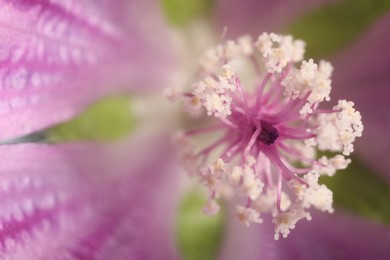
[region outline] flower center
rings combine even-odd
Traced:
[[[201,59],[198,73],[202,79],[192,85],[192,92],[183,92],[173,89],[165,93],[168,98],[184,97],[187,111],[193,115],[199,115],[203,106],[209,115],[219,119],[208,127],[186,131],[174,138],[182,150],[180,158],[188,172],[199,177],[200,181],[209,191],[209,200],[205,208],[207,214],[216,214],[218,210],[216,199],[220,197],[230,198],[236,194],[245,206],[237,206],[237,217],[246,224],[263,222],[259,214],[268,213],[272,215],[275,226],[275,240],[282,234],[285,238],[300,219],[311,219],[307,208],[313,207],[323,211],[333,212],[332,201],[332,193],[325,185],[317,183],[321,174],[331,176],[339,169],[345,169],[351,160],[344,157],[352,152],[355,138],[361,136],[363,129],[360,113],[353,108],[354,103],[341,100],[331,109],[319,109],[320,102],[330,100],[332,66],[328,62],[322,61],[317,65],[312,59],[301,62],[304,52],[304,43],[299,40],[293,40],[291,36],[263,33],[254,43],[251,38],[243,36],[236,41],[229,41],[210,50]],[[258,76],[253,91],[246,90],[238,74],[238,67],[251,63]],[[220,137],[199,151],[195,151],[195,145],[191,140],[192,136],[220,132]],[[316,155],[316,150],[343,153],[330,158]]]
[[[258,137],[257,138],[258,140],[267,145],[271,145],[272,144],[276,141],[279,136],[279,131],[271,124],[265,121],[262,120],[260,121],[261,125],[261,131]]]

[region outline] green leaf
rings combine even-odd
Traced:
[[[343,208],[363,216],[385,223],[390,224],[390,186],[388,182],[372,171],[364,164],[356,158],[352,158],[352,162],[346,170],[339,171],[332,177],[322,177],[321,182],[328,186],[334,192],[334,202],[336,207]]]
[[[212,9],[214,0],[162,0],[162,6],[165,14],[168,19],[172,24],[180,26],[185,25],[195,19],[204,16],[208,15]]]
[[[207,199],[196,190],[194,190],[185,197],[180,206],[176,230],[176,235],[179,247],[181,251],[184,260],[212,260],[216,259],[222,241],[225,224],[224,213],[223,207],[218,214],[214,216],[205,215],[202,210],[207,201]]]
[[[68,122],[52,127],[46,131],[49,142],[59,142],[78,141],[82,140],[89,141],[112,141],[128,135],[135,126],[135,119],[131,112],[130,99],[129,97],[120,96],[116,97],[111,97],[98,101],[83,112],[79,116]]]
[[[314,11],[302,16],[291,25],[287,31],[292,34],[297,38],[305,40],[307,44],[307,57],[316,58],[321,58],[343,48],[354,40],[379,18],[386,13],[390,8],[390,0],[344,0]]]

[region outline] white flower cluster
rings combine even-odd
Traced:
[[[273,221],[275,224],[275,239],[278,239],[281,233],[285,238],[294,227],[300,219],[306,219],[310,220],[310,215],[306,210],[312,207],[322,211],[333,212],[332,202],[333,202],[332,192],[324,185],[320,185],[318,181],[320,174],[329,175],[333,175],[337,169],[344,169],[350,163],[350,159],[346,159],[341,155],[337,155],[332,158],[322,157],[318,162],[322,165],[317,165],[315,169],[304,175],[303,179],[306,184],[299,183],[295,180],[290,181],[289,186],[292,192],[290,196],[282,190],[280,198],[280,208],[277,210],[277,189],[268,187],[264,189],[264,184],[254,170],[256,161],[252,156],[248,156],[246,163],[241,166],[233,166],[232,168],[220,158],[205,168],[193,172],[199,176],[201,182],[209,191],[209,199],[203,210],[207,215],[214,215],[218,213],[220,208],[215,199],[224,195],[227,188],[233,194],[235,189],[239,196],[249,198],[252,202],[250,206],[236,206],[236,215],[241,222],[248,226],[252,223],[261,223],[263,219],[259,218],[261,213],[269,213],[274,217]],[[179,134],[177,138],[185,152],[182,158],[191,160],[194,154],[193,150],[193,144],[186,138]],[[290,197],[293,193],[295,197],[294,203],[291,202]],[[189,166],[190,169],[195,169],[195,166]]]
[[[205,55],[201,58],[199,68],[201,74],[207,75],[203,80],[193,85],[193,97],[187,99],[186,110],[192,114],[197,115],[199,113],[201,106],[205,107],[208,115],[213,115],[220,118],[224,118],[231,114],[232,93],[236,92],[235,70],[230,64],[231,61],[242,56],[248,56],[254,53],[253,44],[251,36],[242,36],[236,41],[229,40],[225,43],[207,51]],[[220,71],[222,67],[222,74]]]
[[[331,176],[333,176],[336,172],[338,170],[346,169],[351,162],[351,159],[346,159],[345,156],[339,154],[331,158],[325,157],[327,156],[322,156],[319,160],[320,164],[322,165],[317,165],[313,168],[316,170],[320,173],[324,175]]]
[[[354,109],[354,103],[350,101],[340,100],[333,109],[338,112],[327,114],[321,114],[318,118],[319,126],[317,130],[317,136],[316,141],[320,150],[329,150],[333,152],[342,151],[344,155],[349,155],[354,151],[353,144],[357,136],[358,137],[362,136],[363,126],[360,113]]]
[[[198,114],[204,107],[208,115],[218,117],[218,122],[204,129],[190,130],[186,133],[190,136],[207,133],[222,133],[218,140],[195,153],[193,144],[184,135],[179,135],[176,139],[182,150],[181,159],[187,170],[192,174],[196,174],[209,193],[209,199],[204,208],[205,213],[213,215],[220,211],[216,199],[221,197],[229,198],[235,195],[240,198],[240,206],[236,206],[236,216],[246,225],[263,222],[259,215],[266,213],[272,215],[275,226],[275,240],[281,235],[285,238],[301,219],[312,219],[307,209],[314,208],[321,211],[332,213],[333,194],[327,187],[318,183],[320,175],[333,176],[337,170],[346,168],[352,160],[346,158],[353,150],[353,141],[362,134],[363,128],[360,113],[354,109],[354,103],[342,100],[331,109],[323,109],[318,106],[321,102],[330,100],[332,65],[324,60],[317,64],[311,59],[302,62],[305,44],[299,40],[294,40],[291,36],[263,33],[255,43],[248,35],[226,43],[208,51],[200,61],[199,75],[201,80],[192,85],[192,92],[180,93],[186,102],[186,110],[192,114]],[[240,65],[253,65],[257,77],[254,91],[245,88],[241,81],[247,83],[245,75]],[[173,99],[179,95],[180,90],[173,88],[165,93],[167,97]],[[336,152],[332,157],[317,157],[317,150]],[[212,151],[213,159],[209,158]]]
[[[243,166],[236,166],[231,169],[229,169],[227,164],[220,158],[199,173],[201,181],[209,190],[210,197],[204,209],[205,214],[213,215],[217,213],[219,209],[218,205],[215,201],[215,197],[219,196],[224,188],[229,187],[236,189],[241,196],[249,198],[253,201],[253,206],[236,206],[236,215],[240,221],[249,226],[251,222],[256,223],[261,223],[260,213],[271,213],[274,217],[274,222],[276,225],[275,233],[276,231],[275,239],[281,232],[285,238],[290,230],[294,228],[296,223],[303,218],[310,219],[310,214],[305,211],[305,209],[313,206],[320,210],[332,212],[332,193],[323,185],[318,185],[318,180],[319,174],[310,173],[305,176],[304,180],[308,183],[309,187],[292,181],[291,186],[297,197],[295,202],[292,206],[289,196],[282,191],[280,211],[276,209],[277,201],[277,192],[275,188],[263,191],[264,184],[260,180],[253,169],[255,161],[250,155],[247,161]]]
[[[230,65],[226,64],[223,68],[223,75],[219,75],[217,80],[210,76],[206,77],[205,79],[194,85],[194,89],[192,93],[194,95],[189,101],[190,103],[188,107],[192,107],[192,110],[200,110],[201,105],[205,107],[208,115],[213,115],[220,118],[224,118],[232,113],[230,108],[232,100],[231,93],[235,91],[236,87],[234,83],[234,70]]]
[[[208,115],[213,115],[220,118],[224,118],[231,114],[232,93],[236,91],[235,72],[230,63],[238,58],[252,56],[256,50],[261,53],[265,67],[269,73],[280,72],[290,63],[302,60],[305,46],[304,42],[300,40],[294,40],[290,35],[284,36],[272,33],[263,33],[254,44],[250,36],[242,36],[236,41],[229,40],[225,43],[207,51],[205,55],[201,58],[199,67],[201,75],[207,75],[203,80],[193,85],[194,91],[192,92],[194,96],[187,99],[186,106],[187,112],[194,115],[198,115],[202,105],[206,108]],[[221,67],[223,71],[221,75],[220,71]]]
[[[320,174],[316,171],[311,171],[303,177],[306,185],[293,180],[289,183],[291,189],[295,195],[295,200],[292,205],[289,195],[284,192],[281,193],[281,201],[280,210],[276,209],[277,201],[277,192],[275,188],[264,190],[264,185],[259,179],[253,170],[254,162],[254,158],[249,157],[248,161],[243,167],[235,166],[231,169],[220,158],[208,167],[207,171],[202,171],[200,175],[202,181],[209,190],[210,194],[219,195],[223,189],[227,187],[236,188],[241,196],[250,198],[253,202],[251,207],[236,206],[238,219],[249,227],[250,222],[257,223],[261,223],[260,213],[270,213],[274,216],[275,230],[275,239],[279,239],[280,232],[285,238],[294,227],[298,221],[305,218],[310,220],[310,214],[305,210],[313,207],[322,211],[333,212],[332,202],[333,203],[332,192],[324,185],[320,185],[318,181]],[[344,168],[351,162],[341,155],[337,155],[330,159],[324,157],[319,161],[325,165],[321,170],[327,175],[332,175],[336,170]],[[217,213],[219,208],[214,199],[210,198],[204,209],[206,213],[211,215]]]
[[[282,85],[285,87],[284,94],[286,96],[290,96],[294,99],[299,98],[303,98],[309,91],[310,93],[307,99],[307,102],[301,110],[301,114],[305,115],[313,112],[311,106],[316,103],[324,101],[324,100],[329,101],[330,99],[329,95],[331,90],[331,81],[330,79],[333,69],[332,65],[328,62],[324,61],[320,61],[319,67],[311,58],[309,61],[303,61],[301,65],[300,69],[292,69],[289,73],[287,77],[282,81]]]
[[[248,228],[250,225],[250,223],[261,223],[263,222],[261,218],[260,219],[260,214],[255,210],[254,209],[241,206],[237,206],[236,209],[236,214],[240,222],[244,223]]]
[[[307,185],[299,183],[294,180],[290,181],[290,186],[296,195],[296,199],[292,206],[286,211],[276,215],[273,220],[275,224],[275,239],[279,239],[279,233],[281,233],[285,239],[291,230],[294,229],[297,222],[302,219],[310,220],[311,218],[310,214],[305,210],[313,206],[314,207],[319,210],[333,213],[334,210],[332,206],[333,200],[333,193],[324,185],[317,184],[320,174],[314,171],[311,171],[303,177]]]
[[[287,237],[291,230],[295,228],[295,226],[299,220],[306,218],[307,220],[311,220],[311,215],[303,209],[301,205],[299,204],[293,204],[287,212],[282,212],[276,216],[273,220],[273,222],[275,225],[275,237],[274,235],[275,240],[279,240],[279,232],[285,238]]]
[[[259,179],[256,174],[253,168],[255,161],[254,157],[249,156],[248,160],[244,166],[237,166],[233,167],[232,171],[228,172],[228,177],[227,179],[231,185],[238,186],[244,196],[246,196],[252,200],[256,200],[262,192],[264,185]]]
[[[227,188],[231,191],[236,189],[241,196],[249,198],[254,201],[258,199],[263,190],[264,185],[257,176],[253,168],[255,161],[253,157],[248,159],[248,160],[242,167],[236,166],[231,169],[228,166],[220,157],[212,164],[198,172],[200,180],[209,191],[210,197],[208,202],[204,209],[207,214],[216,214],[219,209],[216,204],[215,199],[225,193],[225,189]],[[248,207],[245,211],[242,209],[237,208],[240,219],[246,223],[251,221],[258,223],[259,218],[254,216],[260,216],[258,211]]]
[[[201,169],[198,173],[201,183],[203,183],[207,189],[208,189],[210,194],[210,198],[209,203],[217,197],[219,197],[221,192],[222,191],[225,184],[224,185],[224,180],[226,177],[226,175],[229,170],[227,165],[223,160],[219,158],[212,164],[207,167]]]
[[[297,182],[291,184],[294,188],[296,192],[297,199],[301,204],[303,208],[309,208],[313,206],[319,210],[323,211],[327,211],[332,214],[333,210],[332,203],[333,201],[332,192],[324,185],[317,184],[320,174],[314,171],[312,171],[307,174],[303,178],[306,182],[308,186],[301,184],[295,183]]]
[[[262,54],[266,69],[268,73],[273,73],[277,72],[279,73],[291,62],[297,62],[303,59],[304,52],[305,48],[305,43],[300,40],[293,40],[293,37],[290,35],[284,36],[273,33],[262,33],[259,37],[256,43],[256,47],[260,52]]]
[[[276,188],[267,188],[264,193],[259,196],[258,199],[253,202],[253,207],[258,211],[264,213],[269,213],[273,216],[275,216],[278,214],[277,205],[277,192]],[[286,193],[282,191],[281,196],[281,201],[280,210],[284,212],[284,211],[288,210],[291,205],[291,201],[289,197]]]
[[[241,56],[248,56],[252,54],[254,50],[252,40],[250,36],[246,35],[241,37],[236,41],[230,40],[225,43],[220,45],[215,48],[209,49],[205,54],[199,61],[200,72],[207,75],[212,74],[219,70],[221,66]]]
[[[233,169],[228,168],[228,166],[220,157],[217,160],[206,168],[203,168],[199,173],[200,178],[202,183],[209,189],[211,195],[213,193],[219,195],[221,187],[223,188],[227,185],[233,187],[237,187],[242,195],[250,198],[253,200],[257,199],[262,191],[264,184],[257,177],[255,173],[253,168],[254,160],[253,158],[249,159],[247,163],[243,167],[237,166],[233,167]]]

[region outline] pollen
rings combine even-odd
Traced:
[[[340,169],[345,169],[351,161],[348,157],[354,150],[353,142],[362,135],[363,127],[360,114],[354,107],[354,102],[342,100],[333,105],[322,105],[330,102],[332,65],[326,61],[303,60],[305,43],[292,37],[273,33],[263,33],[255,41],[249,36],[243,36],[235,40],[230,40],[207,51],[199,61],[197,80],[181,90],[176,87],[166,91],[167,98],[183,100],[185,112],[201,116],[198,124],[205,124],[196,129],[188,129],[176,136],[175,141],[181,150],[180,157],[183,166],[192,176],[196,176],[209,194],[209,200],[203,211],[209,215],[217,214],[219,207],[215,199],[220,198],[236,203],[236,215],[239,221],[247,225],[261,223],[260,215],[267,214],[272,216],[275,227],[275,240],[287,236],[301,219],[311,220],[310,211],[315,210],[330,213],[334,212],[332,191],[318,181],[322,175],[332,176]],[[317,151],[325,151],[328,156],[319,156]],[[252,75],[242,72],[253,71]],[[247,85],[249,81],[254,85]]]
[[[259,212],[255,211],[254,209],[248,208],[241,206],[237,206],[236,211],[237,218],[238,218],[240,222],[244,223],[247,227],[249,227],[251,223],[262,223],[262,218],[261,220]]]

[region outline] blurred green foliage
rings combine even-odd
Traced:
[[[346,170],[338,171],[333,177],[322,177],[321,182],[328,186],[333,192],[335,206],[343,208],[363,216],[379,221],[383,223],[390,224],[390,187],[387,181],[383,179],[377,174],[373,172],[364,164],[356,158],[352,158],[352,162]]]
[[[49,142],[59,143],[58,142],[78,141],[82,140],[87,141],[111,141],[125,136],[130,133],[135,126],[135,117],[131,112],[130,99],[129,97],[121,96],[116,96],[101,100],[92,105],[87,109],[75,118],[68,122],[63,123],[48,129],[46,133]]]
[[[367,28],[390,9],[390,0],[344,0],[319,9],[300,17],[287,28],[287,32],[298,38],[305,40],[307,44],[306,51],[306,57],[321,58],[343,48],[354,40]]]
[[[200,17],[203,17],[209,14],[212,9],[214,0],[162,0],[161,3],[166,16],[172,24],[180,26],[185,25],[189,22]]]
[[[225,224],[226,224],[224,211],[222,207],[219,213],[214,216],[209,216],[203,213],[202,208],[206,205],[207,200],[198,190],[194,189],[186,196],[180,205],[176,230],[176,234],[179,247],[181,251],[181,254],[184,260],[214,260],[219,252],[220,247],[223,237]]]

